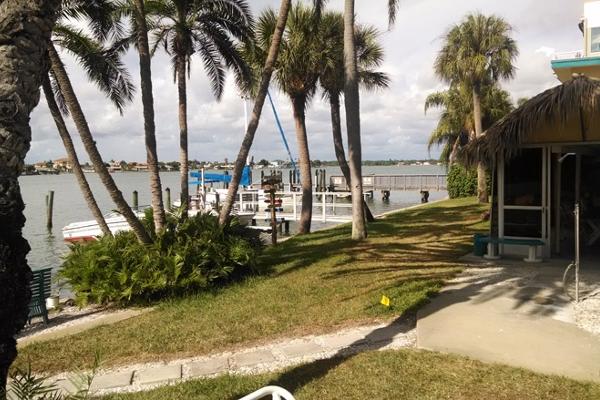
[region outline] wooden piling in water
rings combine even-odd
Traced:
[[[53,211],[54,191],[50,190],[46,196],[46,202],[47,224],[47,230],[51,230],[53,226]]]
[[[167,210],[171,210],[172,206],[171,199],[171,193],[170,188],[167,187],[165,190],[166,194],[166,206]]]
[[[133,206],[132,208],[137,211],[138,209],[139,204],[138,201],[138,194],[137,190],[134,190],[133,193]]]

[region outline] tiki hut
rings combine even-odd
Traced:
[[[573,209],[577,202],[581,207],[583,250],[588,255],[600,255],[600,80],[576,74],[571,80],[537,95],[488,129],[483,136],[469,144],[461,154],[465,162],[472,164],[483,160],[494,173],[494,208],[495,234],[498,238],[539,239],[545,244],[539,247],[539,256],[546,258],[571,255],[574,250],[574,228]],[[506,245],[499,250],[507,254],[522,254],[523,248]]]

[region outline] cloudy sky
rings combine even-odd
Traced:
[[[443,89],[444,85],[434,76],[432,64],[442,42],[441,38],[451,25],[459,21],[465,14],[476,11],[503,16],[514,28],[514,36],[518,43],[521,55],[516,62],[517,72],[515,79],[502,85],[511,93],[513,100],[533,95],[558,83],[550,67],[551,53],[580,49],[582,45],[582,36],[576,25],[583,12],[583,0],[402,0],[396,24],[391,31],[387,30],[386,0],[356,0],[358,22],[372,24],[382,30],[381,38],[386,54],[383,70],[391,76],[392,84],[388,90],[361,94],[363,159],[416,159],[429,157],[426,146],[427,137],[436,122],[436,113],[423,114],[424,98],[431,92]],[[200,62],[196,60],[192,67],[192,76],[188,86],[190,158],[202,160],[234,159],[243,135],[244,121],[244,105],[231,79],[222,100],[215,102]],[[141,100],[139,94],[122,116],[100,94],[95,87],[87,82],[81,70],[65,55],[68,69],[94,135],[105,159],[144,161],[145,157]],[[161,54],[153,59],[153,78],[159,158],[166,161],[178,159],[177,95],[168,58]],[[26,161],[32,162],[63,157],[65,153],[43,99],[32,115],[33,141]],[[334,160],[328,106],[317,97],[307,111],[307,126],[312,159]],[[265,107],[252,153],[256,158],[283,159],[287,157],[270,108]],[[275,94],[275,101],[294,156],[296,152],[290,103],[283,94]],[[267,7],[277,7],[280,0],[248,0],[255,16]],[[129,53],[125,60],[135,81],[140,86],[136,54]],[[81,160],[87,159],[72,124],[71,132],[77,142]],[[343,0],[330,0],[329,7],[341,10]]]

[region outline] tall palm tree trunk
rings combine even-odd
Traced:
[[[150,174],[151,201],[153,209],[153,217],[155,228],[157,233],[163,230],[166,222],[165,212],[163,202],[161,181],[159,172],[155,129],[151,66],[151,60],[148,39],[148,31],[147,27],[143,0],[135,0],[136,11],[136,19],[138,27],[137,31],[138,35],[137,40],[139,58],[144,124],[145,139],[147,159],[147,163]]]
[[[346,159],[342,135],[340,109],[340,98],[338,93],[331,93],[329,97],[333,139],[335,155],[347,185],[350,186],[351,179],[350,170]]]
[[[476,139],[478,138],[483,134],[482,122],[480,86],[476,84],[473,87],[473,104],[475,132]],[[480,203],[488,203],[488,198],[487,187],[486,172],[485,165],[480,161],[477,166],[477,194]]]
[[[348,143],[348,151],[351,180],[350,179],[352,198],[352,240],[362,240],[367,237],[367,229],[365,219],[362,179],[362,166],[360,116],[359,85],[354,34],[354,0],[345,0],[344,19],[344,49],[345,71],[345,86],[344,90]]]
[[[298,234],[310,233],[312,218],[312,177],[310,157],[307,136],[305,120],[305,114],[306,98],[302,96],[297,96],[292,99],[294,121],[299,158],[299,167],[301,176],[302,198],[301,215],[298,223],[299,227]]]
[[[252,145],[256,131],[258,127],[262,110],[267,94],[274,67],[278,57],[282,38],[291,5],[291,0],[282,0],[280,5],[277,23],[271,42],[268,55],[262,73],[259,89],[255,99],[251,117],[241,146],[237,156],[227,197],[224,202],[219,217],[219,223],[222,225],[226,223],[233,207],[237,194],[238,187],[241,179],[242,173]]]
[[[350,171],[346,158],[343,143],[341,124],[340,101],[339,93],[331,93],[329,98],[330,102],[330,109],[332,125],[332,130],[335,155],[348,187],[350,187],[351,178]],[[363,199],[363,205],[366,218],[368,222],[373,222],[375,219],[368,206]]]
[[[182,213],[183,218],[187,217],[189,205],[189,173],[188,162],[189,158],[188,151],[188,136],[187,113],[186,72],[186,62],[183,57],[179,57],[176,68],[177,68],[178,102],[178,107],[180,131],[180,186]]]
[[[30,147],[31,133],[29,118],[31,112],[39,102],[39,87],[44,76],[47,72],[46,51],[51,32],[56,19],[60,2],[56,0],[2,0],[0,6],[0,51],[0,133],[0,317],[0,399],[4,399],[6,395],[5,390],[9,368],[17,354],[15,335],[20,331],[26,322],[30,297],[29,283],[31,279],[31,271],[27,263],[26,256],[31,248],[21,234],[26,219],[23,214],[24,206],[20,191],[18,178],[23,169],[25,156]]]
[[[51,114],[54,120],[59,134],[66,150],[68,159],[72,166],[74,174],[77,180],[81,191],[88,206],[100,228],[103,234],[110,236],[112,234],[97,203],[79,162],[73,142],[61,113],[55,99],[49,78],[45,76],[42,83],[44,94]]]
[[[115,183],[104,163],[93,138],[84,114],[78,101],[67,73],[61,60],[52,43],[48,45],[48,53],[53,73],[62,92],[74,122],[79,132],[81,139],[93,165],[101,180],[119,211],[126,220],[140,242],[145,243],[151,243],[151,239],[140,221],[133,212],[131,208],[124,199],[122,194]]]

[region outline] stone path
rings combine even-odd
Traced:
[[[213,355],[209,357],[201,357],[182,359],[164,363],[154,363],[134,365],[111,370],[98,371],[92,382],[91,391],[95,396],[109,393],[142,391],[165,385],[174,384],[190,379],[214,376],[227,373],[236,374],[251,374],[278,370],[290,366],[341,355],[348,355],[370,350],[396,349],[414,346],[416,341],[414,321],[404,321],[402,322],[393,322],[387,325],[378,325],[347,329],[332,334],[305,337],[280,341],[267,345]],[[49,379],[61,389],[71,393],[76,392],[78,376],[74,374],[70,375],[63,374]]]
[[[120,310],[101,310],[75,316],[71,319],[67,318],[63,321],[62,315],[52,316],[50,324],[46,329],[46,325],[39,325],[31,332],[25,331],[23,335],[17,340],[18,348],[36,342],[50,340],[75,334],[103,325],[109,325],[152,311],[152,308],[131,308]]]

